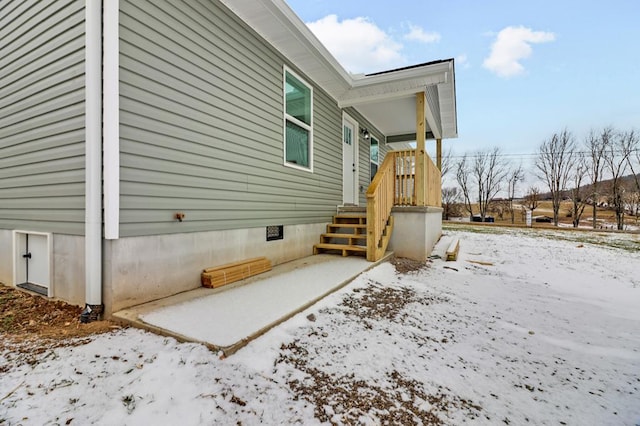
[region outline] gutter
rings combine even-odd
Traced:
[[[102,63],[101,59],[102,43],[102,0],[86,0],[85,7],[85,299],[86,303],[80,319],[84,323],[99,319],[103,311],[102,296],[102,160]]]

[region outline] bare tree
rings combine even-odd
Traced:
[[[510,200],[506,199],[493,199],[490,203],[488,207],[488,212],[496,216],[501,222],[504,218],[505,213],[511,213],[511,205]]]
[[[479,211],[482,221],[484,222],[489,205],[491,201],[500,190],[500,186],[507,173],[506,166],[501,159],[501,153],[500,148],[495,148],[477,152],[474,156],[471,172],[477,186]]]
[[[454,165],[452,161],[452,150],[450,147],[444,154],[442,157],[441,162],[441,179],[444,180],[445,176],[450,172]]]
[[[447,187],[442,189],[442,196],[443,218],[445,220],[449,220],[453,216],[457,216],[460,212],[460,193],[457,187]]]
[[[640,192],[636,190],[632,192],[628,195],[627,202],[629,206],[630,213],[635,219],[636,226],[640,220]]]
[[[543,142],[539,148],[535,164],[538,173],[538,177],[546,182],[551,193],[553,210],[553,219],[554,225],[558,226],[560,204],[562,200],[562,194],[565,189],[574,162],[575,140],[572,134],[565,128],[562,132],[553,134],[551,138]]]
[[[509,170],[507,177],[508,187],[508,201],[507,209],[510,214],[511,218],[511,224],[515,223],[515,218],[514,201],[516,189],[517,184],[524,179],[524,172],[521,164],[517,167]]]
[[[456,164],[456,179],[460,187],[462,194],[465,209],[468,211],[470,218],[473,214],[472,207],[470,196],[469,185],[469,176],[468,161],[467,154],[464,154]]]
[[[590,196],[592,200],[592,227],[596,230],[597,224],[597,205],[600,194],[599,188],[603,173],[605,164],[604,158],[607,146],[610,142],[613,131],[613,127],[606,127],[599,136],[596,133],[592,128],[585,140],[585,144],[588,160],[587,174],[590,180],[592,190]]]
[[[525,203],[528,208],[533,211],[534,210],[538,207],[539,203],[540,192],[539,188],[538,188],[534,186],[530,186],[525,197]]]
[[[637,135],[633,130],[631,131],[614,133],[612,140],[608,145],[605,158],[605,162],[608,170],[611,174],[611,185],[612,189],[611,196],[611,201],[613,205],[616,216],[616,224],[618,230],[624,230],[624,217],[625,211],[624,206],[625,194],[625,190],[622,179],[627,170],[629,163],[628,159],[637,144]]]
[[[568,192],[572,202],[571,213],[573,227],[577,228],[587,203],[588,192],[582,187],[584,180],[588,173],[590,167],[588,165],[586,156],[584,155],[577,154],[576,162],[571,175],[571,182],[573,186]]]
[[[635,190],[638,195],[636,198],[640,197],[640,138],[637,132],[633,131],[632,140],[630,143],[630,154],[628,158],[628,164],[633,176],[633,179],[635,183]]]

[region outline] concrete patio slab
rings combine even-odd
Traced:
[[[288,319],[347,284],[363,272],[390,258],[393,252],[388,252],[380,261],[373,263],[359,257],[341,257],[326,254],[311,256],[276,266],[270,271],[218,289],[200,288],[120,311],[112,314],[116,320],[160,334],[170,336],[182,341],[189,341],[202,343],[215,350],[220,350],[229,355],[275,326]]]

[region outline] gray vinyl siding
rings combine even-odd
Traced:
[[[278,224],[290,225],[329,221],[342,197],[341,174],[341,112],[336,103],[314,85],[314,120],[313,173],[283,166],[283,64],[298,71],[241,21],[215,0],[186,1],[177,6],[171,1],[121,1],[120,20],[120,193],[120,235],[124,237],[168,233],[247,228]],[[173,219],[176,212],[186,213],[182,224]]]
[[[76,0],[12,1],[2,0],[0,4],[0,228],[53,232],[82,235],[84,231],[84,1]]]

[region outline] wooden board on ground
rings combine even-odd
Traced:
[[[446,252],[446,260],[449,261],[453,261],[457,260],[457,258],[459,251],[460,246],[459,239],[455,238],[451,243],[448,248]]]
[[[259,257],[231,263],[203,270],[201,277],[201,282],[204,287],[215,288],[241,280],[268,271],[272,269],[270,261],[265,257]]]

